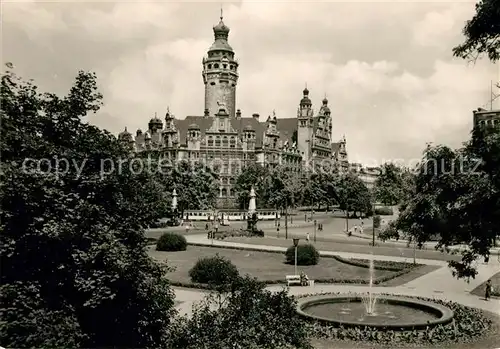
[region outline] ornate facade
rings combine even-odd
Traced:
[[[260,121],[260,115],[255,113],[248,117],[244,117],[241,110],[236,108],[236,88],[238,80],[238,64],[233,50],[228,42],[229,30],[221,16],[220,23],[213,27],[215,41],[202,61],[202,74],[205,87],[205,108],[202,116],[187,116],[183,119],[176,118],[168,108],[164,122],[156,116],[150,120],[146,131],[137,130],[135,137],[126,130],[119,134],[119,139],[128,144],[134,151],[139,152],[151,149],[157,149],[166,157],[174,161],[198,161],[218,168],[220,172],[220,190],[219,207],[230,207],[234,205],[235,193],[234,188],[236,177],[243,167],[250,163],[257,163],[269,167],[284,165],[297,172],[312,170],[320,164],[348,168],[348,163],[345,137],[338,142],[332,142],[332,124],[331,113],[326,97],[322,102],[319,112],[315,115],[309,95],[309,90],[305,88],[295,117],[279,118],[273,112],[264,123]]]

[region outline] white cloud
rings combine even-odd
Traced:
[[[452,58],[451,48],[461,40],[460,33],[464,21],[473,15],[474,7],[472,3],[373,2],[369,3],[287,2],[260,3],[245,0],[240,4],[224,4],[224,21],[231,29],[229,40],[240,62],[240,77],[237,93],[237,105],[246,117],[257,111],[265,118],[275,109],[278,117],[294,117],[306,82],[317,111],[326,93],[334,119],[334,140],[346,135],[351,156],[355,159],[408,158],[419,156],[426,142],[443,142],[458,145],[465,139],[470,128],[473,109],[486,102],[489,97],[489,80],[498,77],[498,71],[484,61],[472,66]],[[131,129],[144,128],[155,112],[164,115],[167,105],[180,118],[190,115],[203,115],[204,89],[201,74],[201,61],[213,39],[212,26],[218,22],[220,4],[192,3],[137,3],[58,5],[47,6],[24,4],[14,10],[3,11],[7,26],[36,34],[37,43],[43,47],[44,42],[52,44],[53,53],[42,60],[35,58],[38,52],[23,37],[5,49],[28,78],[33,69],[59,71],[59,65],[72,67],[77,57],[66,49],[77,34],[79,45],[88,45],[87,65],[99,71],[105,100],[103,113],[89,118],[93,122],[116,133],[127,126]],[[95,45],[104,44],[103,51],[95,54]],[[74,65],[73,77],[80,67]],[[44,86],[51,86],[47,79]]]

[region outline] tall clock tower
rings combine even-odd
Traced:
[[[234,57],[234,52],[232,48],[228,43],[228,37],[230,29],[223,22],[222,11],[220,21],[213,29],[215,40],[209,49],[206,57],[203,58],[203,69],[202,74],[205,87],[205,115],[214,116],[223,106],[231,118],[235,116],[236,88],[238,77],[238,63]]]

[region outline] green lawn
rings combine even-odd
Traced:
[[[498,272],[490,278],[494,291],[493,293],[496,295],[500,294],[500,272]],[[485,292],[486,282],[484,282],[484,283],[478,286],[473,290],[472,289],[471,294],[481,297],[485,297]]]
[[[150,254],[153,258],[163,261],[167,261],[169,266],[175,267],[175,271],[169,273],[170,280],[174,282],[190,283],[189,272],[199,258],[213,256],[217,253],[221,256],[228,258],[237,267],[241,274],[248,274],[260,280],[270,282],[272,281],[285,280],[285,276],[294,273],[294,265],[289,265],[284,263],[285,259],[284,254],[219,248],[192,246],[188,246],[187,251],[173,252],[160,252],[151,247]],[[360,283],[367,280],[369,275],[368,268],[350,265],[339,261],[333,258],[321,258],[317,266],[299,266],[298,271],[304,271],[312,280],[329,279],[356,280]],[[397,274],[398,272],[382,270],[376,270],[375,273],[376,278],[386,277]]]
[[[414,254],[413,248],[407,248],[404,246],[389,246],[382,244],[374,247],[370,245],[371,241],[357,238],[353,238],[353,240],[343,239],[328,241],[318,241],[314,244],[318,250],[325,251],[332,251],[358,253],[368,254],[373,253],[377,255],[394,256],[407,258],[411,262]],[[224,241],[261,245],[288,247],[292,245],[291,233],[288,240],[264,237],[265,238],[257,237],[248,238],[232,237],[226,238]],[[442,253],[433,249],[417,250],[415,251],[417,259],[452,260],[460,261],[462,256]]]

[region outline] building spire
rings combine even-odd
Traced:
[[[220,18],[221,22],[223,19],[223,7],[221,3],[220,13],[221,13]]]

